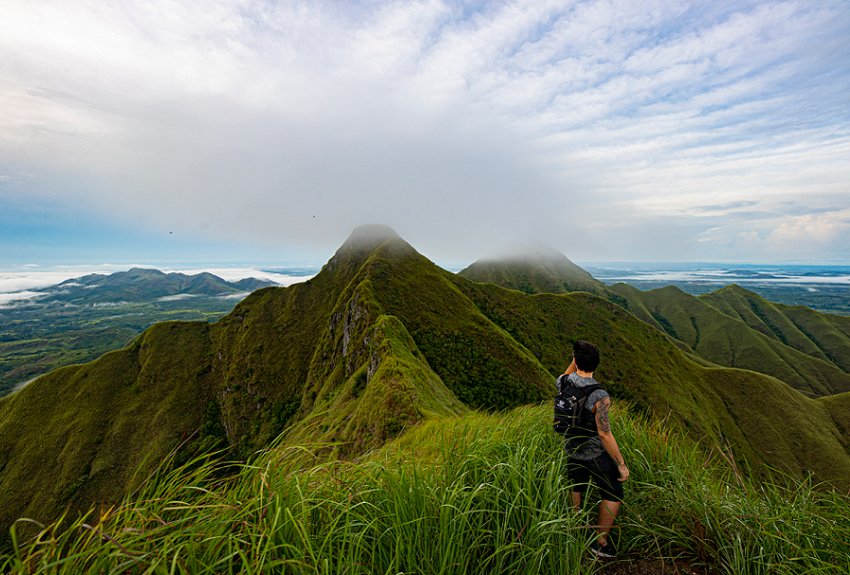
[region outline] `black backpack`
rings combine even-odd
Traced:
[[[584,408],[588,396],[595,391],[602,388],[598,383],[583,387],[577,387],[570,382],[567,375],[563,374],[557,378],[556,384],[559,391],[554,400],[554,418],[553,427],[556,432],[564,436],[568,441],[574,438],[592,436],[595,432],[595,421],[589,420],[594,416]]]

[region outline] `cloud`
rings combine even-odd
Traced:
[[[850,235],[850,209],[842,209],[826,213],[789,216],[780,221],[777,227],[770,232],[766,240],[770,244],[783,248],[790,245],[799,244],[805,244],[824,245],[839,239],[847,239]]]
[[[198,297],[197,294],[187,294],[177,294],[166,296],[161,297],[156,301],[164,302],[168,302],[179,301],[193,298]]]
[[[285,273],[281,273],[266,271],[254,268],[238,267],[208,267],[196,268],[182,268],[176,269],[166,268],[162,270],[167,273],[172,272],[183,273],[189,275],[194,275],[205,272],[210,273],[230,282],[236,282],[243,279],[252,278],[272,282],[281,286],[287,286],[306,281],[315,276],[310,274],[306,275],[289,275]]]
[[[734,259],[735,253],[758,253],[761,261],[808,261],[815,262],[846,261],[849,255],[846,246],[850,245],[850,209],[815,206],[790,201],[779,204],[771,211],[759,211],[754,215],[746,211],[715,219],[718,225],[702,232],[699,239],[718,259]]]
[[[719,204],[700,206],[693,206],[692,211],[695,215],[699,214],[705,216],[726,216],[734,212],[739,212],[753,208],[759,205],[759,201],[749,200],[738,200]]]
[[[0,272],[0,293],[5,295],[14,294],[39,288],[48,287],[62,282],[72,277],[65,272]]]
[[[673,258],[707,258],[704,246],[722,244],[743,259],[754,257],[738,239],[745,221],[766,238],[779,202],[804,194],[819,203],[850,207],[850,117],[845,100],[850,86],[849,11],[843,2],[798,2],[576,1],[467,4],[435,1],[370,3],[222,1],[206,3],[165,1],[159,4],[5,2],[0,11],[0,109],[0,173],[31,173],[32,179],[3,183],[0,194],[55,197],[130,227],[239,242],[270,250],[292,246],[334,248],[357,223],[387,222],[424,252],[442,257],[472,257],[493,245],[542,240],[568,250],[562,231],[567,224],[593,236],[573,258],[630,252],[623,235],[592,232],[608,224],[624,233],[641,254],[658,249]],[[791,223],[773,238],[778,251],[796,228]],[[837,234],[818,245],[840,256]]]
[[[44,294],[36,292],[26,291],[20,291],[13,293],[0,293],[0,309],[10,307],[16,304],[30,300]]]

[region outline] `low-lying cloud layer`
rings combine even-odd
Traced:
[[[22,212],[95,212],[99,218],[158,233],[241,242],[267,249],[332,249],[360,222],[385,222],[431,257],[463,260],[522,241],[551,243],[575,259],[850,259],[850,28],[850,9],[845,2],[784,2],[588,1],[471,3],[430,1],[372,3],[231,1],[136,3],[36,3],[12,0],[0,10],[0,200]]]

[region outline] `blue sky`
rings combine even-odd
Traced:
[[[576,260],[850,262],[850,5],[845,1],[756,2],[619,1],[441,2],[269,2],[252,0],[127,2],[55,2],[5,0],[0,6],[0,262],[9,264],[117,261],[323,262],[358,223],[387,223],[431,259],[452,264],[537,242],[552,245]]]

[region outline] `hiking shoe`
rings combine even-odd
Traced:
[[[600,545],[595,540],[590,546],[590,552],[597,557],[606,558],[616,558],[617,554],[615,548],[611,542],[607,542],[604,546]]]

